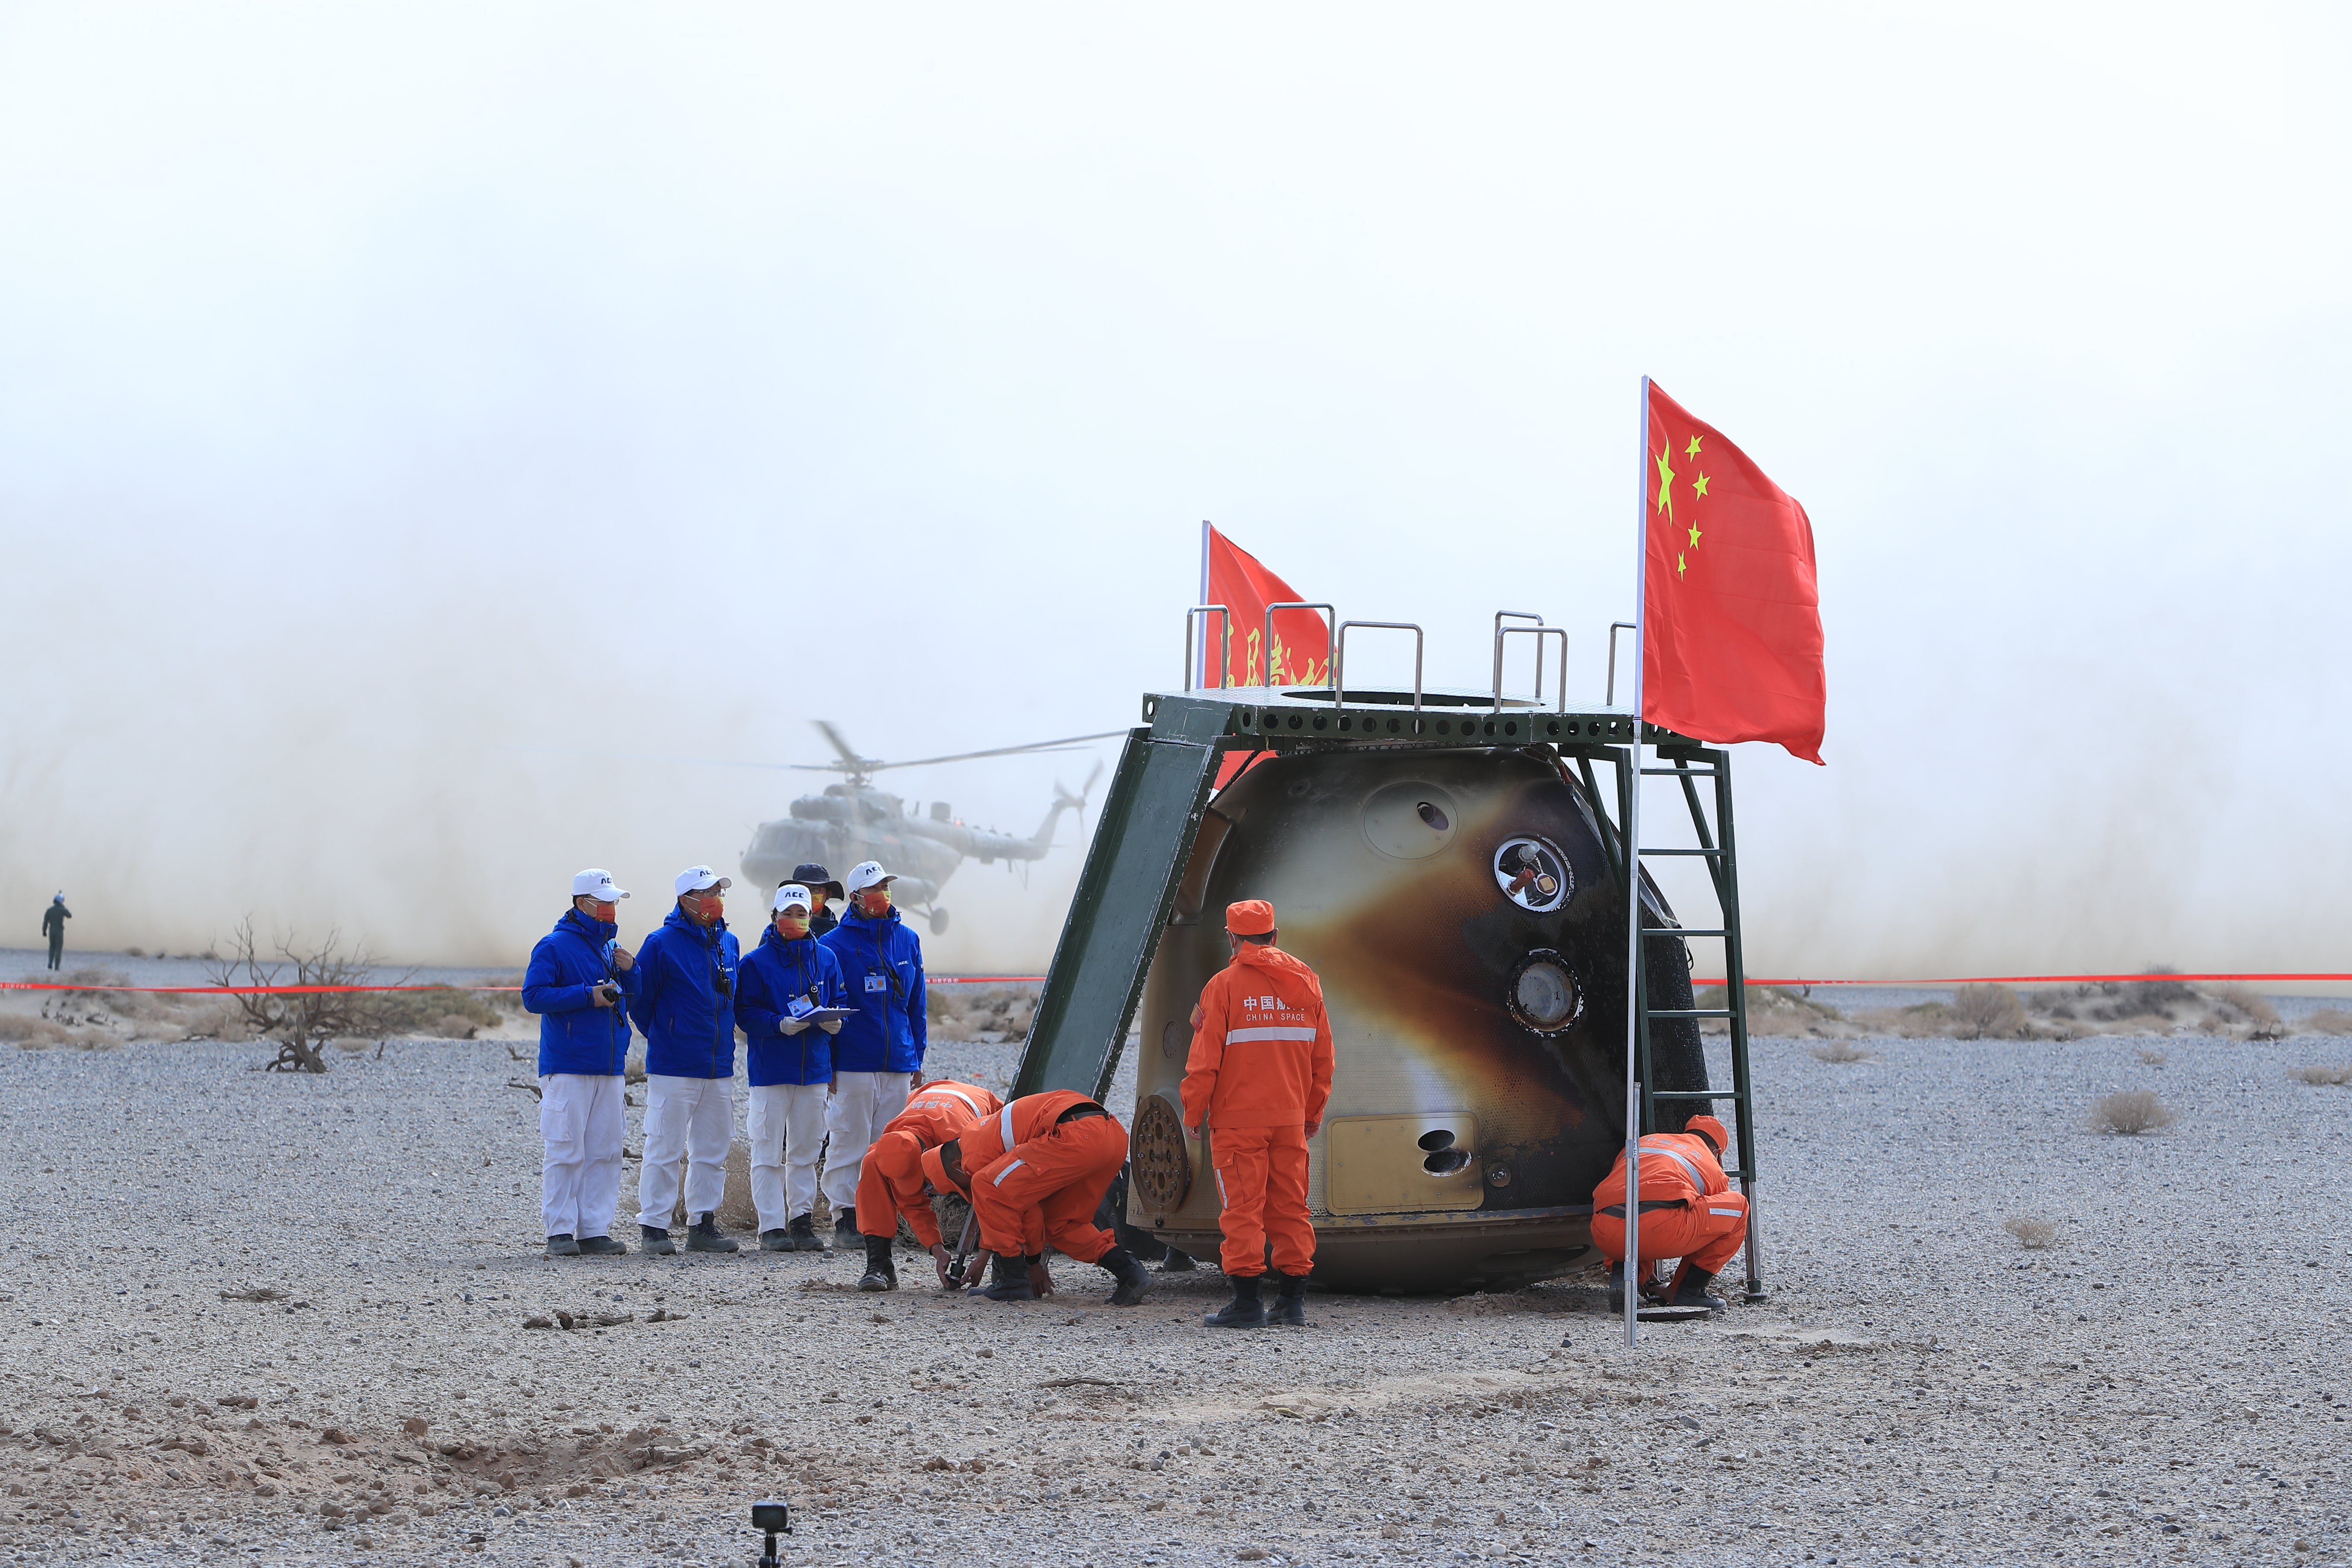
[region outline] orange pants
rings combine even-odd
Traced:
[[[1639,1216],[1640,1263],[1681,1258],[1691,1267],[1717,1274],[1738,1253],[1745,1238],[1748,1203],[1742,1193],[1730,1192],[1691,1200],[1682,1207],[1646,1210]],[[1624,1257],[1624,1216],[1596,1211],[1591,1226],[1593,1241],[1612,1266]]]
[[[1278,1272],[1301,1277],[1311,1270],[1316,1243],[1307,1205],[1308,1148],[1303,1126],[1213,1128],[1211,1132],[1213,1163],[1220,1194],[1223,1272],[1234,1277],[1260,1275],[1265,1269],[1267,1239],[1271,1235],[1273,1268]]]
[[[1093,1263],[1117,1243],[1114,1235],[1093,1225],[1093,1215],[1128,1154],[1128,1132],[1113,1117],[1104,1115],[1055,1123],[1044,1136],[1019,1144],[971,1176],[972,1203],[980,1223],[982,1247],[1002,1258],[1040,1254],[1047,1244],[1077,1261]]]

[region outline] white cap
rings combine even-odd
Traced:
[[[675,893],[679,896],[716,888],[722,890],[731,886],[731,879],[717,875],[708,865],[697,865],[680,872],[674,880]]]
[[[887,884],[896,879],[895,875],[887,873],[878,861],[869,860],[859,863],[851,868],[846,877],[846,891],[851,897],[869,887]]]
[[[790,907],[797,906],[804,910],[814,907],[808,888],[797,883],[787,883],[778,888],[772,909],[776,912],[781,912]]]
[[[572,893],[575,898],[585,896],[600,901],[615,901],[629,898],[630,894],[614,887],[610,872],[600,868],[590,868],[578,872],[572,879]]]

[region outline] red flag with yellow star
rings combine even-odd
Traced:
[[[1813,541],[1806,511],[1731,443],[1645,380],[1643,650],[1642,714],[1647,721],[1714,744],[1768,740],[1816,764],[1825,726],[1825,680]]]

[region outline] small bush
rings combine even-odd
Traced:
[[[2290,1076],[2297,1081],[2313,1086],[2352,1086],[2352,1065],[2326,1066],[2314,1065],[2295,1068],[2290,1070]]]
[[[2021,1246],[2029,1249],[2042,1249],[2050,1247],[2056,1240],[2057,1227],[2054,1223],[2036,1216],[2014,1215],[2004,1221],[2003,1229],[2018,1240]]]
[[[1964,1038],[2015,1037],[2024,1033],[2028,1025],[2025,1010],[2017,994],[2008,986],[1993,984],[1963,985],[1955,991],[1950,1012]]]
[[[2151,1066],[2163,1066],[2169,1060],[2167,1053],[2159,1050],[2142,1048],[2137,1053],[2141,1063]]]
[[[2352,1012],[2333,1008],[2324,1008],[2314,1011],[2302,1021],[2304,1026],[2313,1032],[2335,1036],[2352,1035]]]
[[[1870,1059],[1870,1055],[1848,1040],[1832,1040],[1811,1048],[1811,1055],[1817,1059],[1827,1063],[1848,1064]]]
[[[2093,1110],[2092,1122],[2097,1130],[2115,1134],[2134,1135],[2172,1125],[2178,1119],[2153,1090],[2138,1089],[2115,1092],[2100,1099]]]
[[[2242,984],[2226,984],[2215,987],[2210,994],[2212,998],[2242,1016],[2245,1020],[2257,1026],[2277,1026],[2281,1020],[2275,1007],[2264,997]]]

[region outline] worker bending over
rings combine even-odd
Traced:
[[[1745,1195],[1731,1191],[1719,1160],[1728,1134],[1717,1119],[1703,1114],[1690,1118],[1682,1133],[1653,1133],[1640,1138],[1638,1267],[1671,1258],[1683,1260],[1670,1285],[1665,1305],[1721,1311],[1726,1304],[1705,1288],[1738,1250],[1744,1238],[1748,1208]],[[1623,1310],[1626,1163],[1621,1150],[1610,1174],[1593,1194],[1592,1239],[1611,1263],[1610,1297],[1612,1312]]]
[[[1304,1323],[1303,1300],[1316,1244],[1307,1205],[1308,1141],[1318,1133],[1332,1086],[1334,1049],[1318,979],[1306,963],[1275,945],[1278,933],[1270,902],[1254,900],[1231,903],[1225,913],[1232,963],[1209,981],[1192,1016],[1194,1032],[1181,1091],[1185,1123],[1196,1136],[1206,1127],[1221,1199],[1222,1265],[1235,1289],[1233,1302],[1203,1320],[1209,1326],[1239,1327]],[[1259,1295],[1271,1237],[1272,1264],[1281,1278],[1279,1295],[1270,1312]]]
[[[999,1115],[1003,1103],[989,1090],[969,1084],[943,1079],[919,1086],[910,1095],[906,1108],[891,1120],[868,1148],[863,1162],[856,1194],[856,1219],[866,1246],[866,1271],[857,1286],[863,1291],[885,1291],[898,1288],[892,1247],[901,1215],[932,1257],[944,1287],[952,1258],[942,1238],[920,1164],[922,1156],[982,1120]]]
[[[976,1292],[996,1300],[1030,1300],[1053,1289],[1043,1255],[1047,1245],[1081,1262],[1097,1263],[1118,1281],[1109,1304],[1130,1306],[1142,1300],[1150,1282],[1140,1262],[1092,1218],[1128,1154],[1128,1132],[1101,1105],[1073,1090],[1057,1090],[1018,1099],[922,1156],[923,1173],[937,1190],[957,1189],[971,1198],[979,1225],[982,1250],[991,1258],[990,1282]]]

